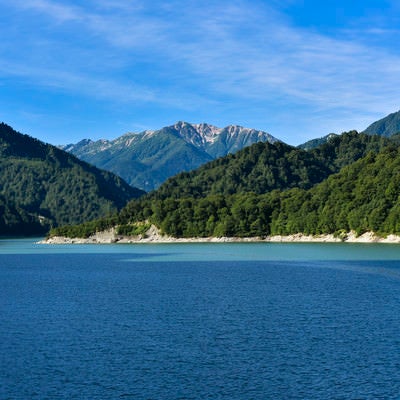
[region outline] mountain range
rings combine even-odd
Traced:
[[[218,237],[225,236],[248,237],[272,235],[285,235],[299,233],[317,235],[323,233],[341,236],[352,230],[359,234],[372,230],[380,234],[400,233],[398,202],[400,194],[399,176],[400,164],[400,147],[398,141],[377,135],[367,135],[352,131],[333,137],[327,142],[311,150],[303,150],[280,142],[272,143],[256,143],[237,152],[210,162],[191,172],[183,172],[169,179],[156,190],[128,203],[115,218],[99,220],[99,225],[91,223],[69,228],[65,227],[51,231],[51,235],[78,237],[87,237],[99,230],[99,226],[116,229],[119,234],[143,234],[149,224],[153,224],[164,233],[176,237]]]
[[[209,124],[192,124],[185,122],[177,122],[176,124],[153,131],[146,131],[139,133],[128,133],[114,140],[103,140],[93,141],[89,139],[85,139],[75,144],[60,146],[64,150],[70,152],[79,158],[100,168],[110,171],[120,176],[131,185],[142,189],[146,191],[150,191],[158,187],[168,178],[182,171],[190,171],[214,159],[235,152],[256,142],[265,142],[274,143],[279,141],[268,133],[235,125],[219,128]]]
[[[125,154],[126,169],[131,167],[131,147],[135,148],[136,156],[164,167],[173,166],[180,172],[186,164],[188,169],[194,155],[204,164],[198,169],[182,172],[168,179],[157,189],[145,196],[143,191],[132,187],[116,175],[97,168],[58,148],[17,132],[4,123],[0,124],[0,234],[37,234],[61,225],[72,225],[95,219],[101,219],[85,225],[86,234],[118,223],[126,225],[124,232],[131,232],[131,224],[139,221],[150,220],[166,232],[175,235],[246,235],[264,232],[291,232],[303,225],[298,221],[306,220],[307,232],[325,232],[328,226],[334,226],[336,230],[354,228],[359,232],[370,227],[382,232],[400,232],[400,226],[396,221],[398,190],[400,134],[397,136],[400,111],[372,124],[362,135],[354,131],[339,135],[331,134],[298,147],[289,146],[264,132],[233,126],[221,129],[205,124],[194,125],[181,122],[158,131],[124,135],[114,141],[82,141],[80,145],[88,153],[110,156],[110,160],[117,154]],[[337,219],[326,208],[330,200],[333,208],[348,210]],[[141,198],[132,201],[118,214],[114,214],[131,199]],[[303,210],[301,216],[292,213],[297,209]],[[129,146],[136,141],[141,146]],[[328,224],[321,227],[323,219]]]
[[[173,125],[153,131],[146,131],[139,133],[128,133],[113,140],[96,140],[84,139],[77,143],[60,146],[63,150],[70,152],[81,159],[102,169],[110,171],[120,176],[131,185],[142,189],[148,192],[157,188],[170,177],[184,171],[191,171],[210,161],[238,151],[255,143],[262,142],[275,143],[280,141],[268,133],[235,125],[219,128],[206,123],[192,124],[180,121]],[[400,110],[372,124],[362,133],[391,137],[400,131]],[[332,133],[323,137],[310,140],[298,147],[305,150],[310,150],[334,138],[337,134]]]

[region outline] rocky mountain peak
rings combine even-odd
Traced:
[[[113,140],[82,141],[75,145],[69,145],[63,148],[84,160],[94,164],[100,168],[107,169],[123,177],[126,181],[134,186],[150,191],[156,187],[169,177],[179,172],[193,169],[208,161],[237,151],[256,142],[274,142],[278,140],[265,132],[233,125],[223,128],[219,128],[211,124],[203,123],[194,124],[183,121],[179,121],[174,124],[154,131],[144,131],[140,133],[128,133]]]

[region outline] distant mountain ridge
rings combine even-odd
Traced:
[[[382,136],[389,137],[394,135],[400,133],[400,111],[392,113],[381,119],[369,125],[363,133],[370,134],[374,134]]]
[[[237,151],[258,142],[265,142],[274,143],[280,141],[266,132],[234,125],[221,128],[205,123],[195,124],[180,121],[176,124],[153,131],[148,130],[140,133],[128,133],[113,140],[101,140],[93,141],[89,139],[85,139],[75,144],[70,144],[60,147],[64,150],[73,154],[79,158],[98,167],[116,173],[133,186],[149,191],[158,187],[168,178],[180,172],[193,170],[203,164],[214,159]]]

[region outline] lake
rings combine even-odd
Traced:
[[[309,399],[394,399],[400,397],[400,246],[377,244],[258,243],[95,245],[37,245],[34,239],[0,239],[0,399]]]

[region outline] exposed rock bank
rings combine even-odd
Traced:
[[[354,232],[350,232],[339,237],[330,234],[314,236],[301,234],[302,233],[285,236],[278,235],[274,236],[244,238],[234,237],[182,238],[176,238],[162,234],[158,228],[152,225],[144,235],[132,236],[127,236],[117,235],[115,228],[105,231],[99,232],[87,238],[71,238],[55,236],[42,241],[39,243],[50,244],[96,244],[119,243],[170,243],[223,242],[299,242],[331,243],[336,242],[361,243],[400,243],[400,236],[394,235],[389,235],[386,237],[380,237],[371,231],[358,236]]]

